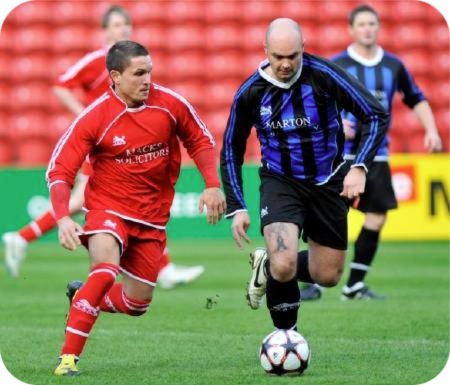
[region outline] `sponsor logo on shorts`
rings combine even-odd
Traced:
[[[263,218],[269,214],[268,208],[267,206],[261,209],[261,213],[260,214],[261,218]]]
[[[117,225],[118,224],[109,219],[107,219],[103,224],[103,226],[108,227],[109,227],[115,230]]]

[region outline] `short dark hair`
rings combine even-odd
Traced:
[[[150,55],[148,51],[145,47],[138,43],[133,41],[126,40],[115,43],[108,51],[106,57],[106,66],[109,72],[115,70],[122,73],[129,64],[131,59],[135,57],[141,56],[145,56]]]
[[[377,19],[377,21],[380,21],[380,18],[378,12],[372,7],[368,5],[360,5],[352,10],[349,15],[348,19],[348,23],[352,26],[355,20],[356,16],[360,13],[365,12],[369,12],[375,15]]]
[[[110,20],[112,14],[115,13],[119,14],[125,18],[127,24],[131,25],[131,18],[128,12],[122,7],[117,5],[114,5],[109,7],[107,11],[103,14],[101,21],[101,26],[104,30],[108,27]]]

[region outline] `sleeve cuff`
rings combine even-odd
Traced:
[[[225,215],[225,218],[230,218],[232,217],[239,212],[248,212],[248,210],[246,209],[239,209],[237,210],[236,210],[232,212]]]
[[[368,169],[365,164],[361,163],[357,163],[359,164],[354,164],[350,166],[350,168],[354,168],[356,167],[363,168],[365,170],[366,174],[368,173]]]

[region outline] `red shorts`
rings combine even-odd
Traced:
[[[157,279],[163,253],[166,246],[166,231],[155,229],[135,222],[127,221],[115,215],[99,210],[92,210],[86,213],[86,222],[84,228],[84,233],[80,237],[82,244],[88,249],[88,239],[90,235],[100,233],[108,233],[114,236],[120,245],[120,269],[123,274],[149,285],[155,286]]]

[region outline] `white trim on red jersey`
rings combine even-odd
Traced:
[[[177,124],[177,120],[176,119],[171,112],[167,109],[157,106],[150,105],[146,105],[146,108],[155,109],[159,109],[164,111],[169,114],[170,118],[171,117],[175,124]]]
[[[210,142],[214,147],[215,145],[215,141],[212,135],[204,123],[197,114],[194,108],[193,107],[184,97],[172,90],[164,87],[157,84],[153,83],[154,88],[167,93],[173,96],[179,100],[188,107],[189,110],[197,123],[205,135],[209,138]]]
[[[64,83],[72,79],[85,67],[94,60],[106,55],[107,49],[103,48],[98,50],[97,50],[87,54],[79,60],[73,65],[68,68],[65,73],[59,76],[58,79],[59,82]]]
[[[72,133],[75,127],[80,120],[88,113],[98,105],[105,101],[110,97],[107,92],[103,94],[90,105],[81,112],[76,118],[57,143],[53,151],[46,174],[46,179],[48,183],[49,179],[49,175],[50,171],[54,169],[55,165],[56,159],[59,155],[63,147]]]
[[[146,280],[135,275],[129,272],[122,267],[119,267],[120,271],[124,274],[127,275],[132,278],[139,281],[147,284],[153,287],[155,287],[157,283]]]

